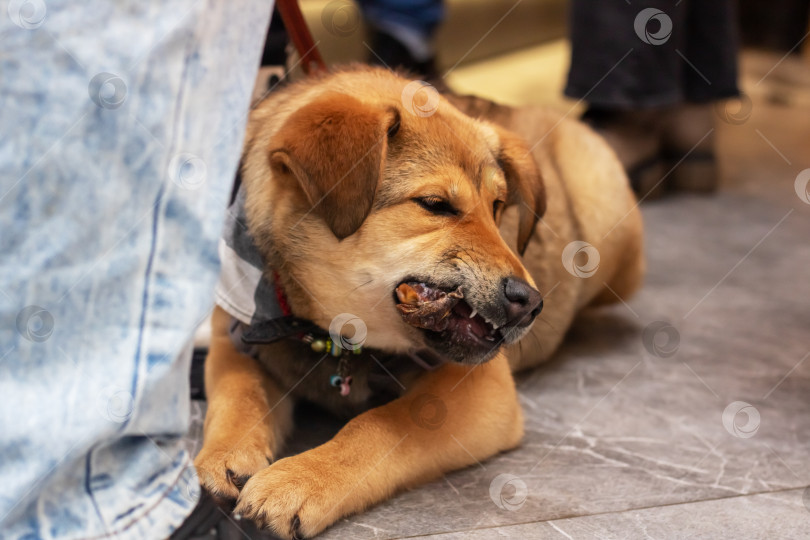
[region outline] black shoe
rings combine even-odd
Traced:
[[[217,504],[207,492],[203,490],[198,504],[181,526],[170,536],[170,540],[280,540],[270,532],[259,530],[252,521],[237,519]]]
[[[428,82],[437,88],[441,92],[444,85],[436,66],[435,56],[423,61],[417,61],[406,46],[399,40],[386,32],[372,28],[369,32],[370,47],[373,52],[369,53],[368,64],[386,67],[395,70],[403,70],[411,76]]]

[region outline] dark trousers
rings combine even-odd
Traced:
[[[661,0],[633,1],[630,6],[625,0],[572,0],[570,14],[572,57],[565,94],[575,98],[581,98],[594,107],[614,109],[629,109],[671,105],[686,102],[705,102],[739,95],[737,84],[737,57],[738,45],[737,16],[733,0],[682,0],[678,2]]]

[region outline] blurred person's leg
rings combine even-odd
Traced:
[[[642,5],[619,2],[592,2],[573,0],[571,8],[571,31],[572,59],[565,94],[572,97],[583,99],[589,106],[584,118],[603,134],[614,148],[627,169],[635,188],[642,194],[663,187],[661,180],[676,163],[681,163],[667,178],[666,186],[696,189],[712,189],[716,184],[713,145],[711,101],[737,95],[736,80],[737,47],[736,22],[731,0],[704,2],[692,0],[646,2]],[[700,181],[688,184],[678,180],[685,176],[676,171],[698,163],[704,172]]]
[[[662,148],[666,171],[673,171],[666,181],[670,189],[693,191],[710,191],[716,188],[718,176],[717,163],[714,150],[715,102],[738,96],[738,56],[739,42],[736,5],[732,0],[715,0],[708,2],[697,0],[683,0],[687,8],[686,21],[688,36],[681,50],[683,57],[693,65],[683,65],[683,103],[670,111],[665,120],[663,129]]]
[[[241,146],[248,106],[272,3],[260,1],[212,3],[178,0],[153,3],[134,1],[94,4],[10,0],[0,26],[3,53],[0,57],[0,125],[0,254],[0,529],[4,538],[165,538],[195,507],[199,489],[189,456],[182,446],[189,415],[188,374],[192,333],[209,312],[218,266],[216,247]]]
[[[393,69],[403,68],[418,76],[429,79],[435,79],[439,76],[436,71],[434,40],[435,33],[444,16],[443,0],[358,0],[370,30],[370,47],[373,51],[369,56],[369,62],[373,64],[381,64]]]

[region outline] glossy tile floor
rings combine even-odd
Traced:
[[[743,86],[752,99],[750,111],[735,112],[734,124],[718,119],[716,127],[723,177],[721,192],[713,197],[677,196],[643,204],[649,272],[644,289],[629,303],[583,313],[553,362],[517,378],[526,418],[526,438],[518,449],[401,495],[364,513],[342,520],[321,538],[634,538],[810,538],[810,313],[810,191],[805,191],[810,165],[810,66],[791,57],[769,72],[781,56],[749,53],[745,55]],[[296,447],[314,443],[336,427],[306,414]],[[546,309],[553,309],[553,292],[546,300]]]

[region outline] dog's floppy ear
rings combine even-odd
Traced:
[[[327,92],[293,113],[273,138],[270,145],[270,163],[274,174],[291,175],[297,180],[316,214],[322,217],[337,238],[342,239],[352,234],[360,227],[370,211],[384,167],[387,148],[387,132],[400,120],[396,110],[362,104],[357,98],[335,92]]]
[[[544,183],[538,167],[526,143],[518,135],[493,125],[500,140],[500,147],[497,155],[499,164],[504,172],[508,188],[508,196],[507,205],[519,205],[519,223],[517,244],[518,252],[523,255],[537,223],[546,211],[546,195]]]

